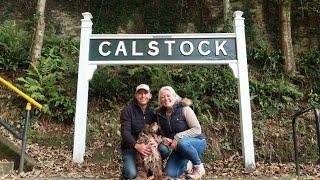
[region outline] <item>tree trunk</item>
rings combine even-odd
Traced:
[[[284,65],[285,71],[288,75],[296,71],[296,66],[294,56],[292,41],[291,32],[291,0],[280,0],[280,8],[281,28],[281,48],[283,53],[284,59]]]
[[[41,54],[41,50],[42,48],[44,35],[45,29],[44,13],[45,9],[46,0],[38,0],[37,5],[37,12],[38,18],[37,25],[35,33],[34,40],[32,48],[31,60],[34,65],[35,63],[35,65],[39,63],[39,61]]]
[[[223,8],[224,20],[224,24],[225,28],[227,27],[229,22],[228,22],[230,7],[230,0],[223,0],[223,4],[224,10]]]

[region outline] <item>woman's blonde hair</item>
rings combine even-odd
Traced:
[[[160,108],[162,105],[161,100],[161,96],[163,91],[166,90],[172,95],[175,101],[181,101],[182,98],[179,96],[171,86],[166,86],[162,87],[159,91],[158,98],[158,104]]]

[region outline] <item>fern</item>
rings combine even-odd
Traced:
[[[30,47],[30,34],[29,34],[21,28],[13,21],[6,21],[0,25],[0,69],[2,68],[8,71],[14,71],[20,67],[22,67],[28,64],[29,60],[28,56],[28,47]]]
[[[49,36],[49,41],[53,43],[48,46],[45,45],[42,51],[42,56],[38,65],[31,64],[27,72],[27,77],[19,77],[17,80],[21,83],[20,87],[26,92],[31,95],[31,97],[45,105],[44,106],[43,111],[38,113],[39,116],[46,115],[48,119],[52,118],[62,121],[72,120],[75,110],[75,103],[73,99],[68,96],[63,83],[61,83],[65,81],[65,77],[71,72],[75,72],[74,65],[70,65],[77,63],[66,62],[71,60],[70,55],[65,53],[67,52],[61,50],[60,44],[65,45],[65,40],[60,40],[56,37]],[[69,58],[64,58],[68,56]]]

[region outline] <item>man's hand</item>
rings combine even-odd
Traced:
[[[156,149],[158,147],[158,143],[156,142],[154,138],[150,138],[148,142],[152,147]]]
[[[135,144],[135,146],[134,146],[137,151],[144,156],[148,156],[151,155],[152,151],[153,150],[149,149],[147,145],[143,144]]]
[[[175,138],[173,141],[172,139],[172,142],[170,146],[174,151],[177,147],[178,143],[178,142]]]

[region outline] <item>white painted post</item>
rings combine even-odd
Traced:
[[[87,116],[88,91],[89,85],[88,69],[95,69],[88,66],[89,52],[89,48],[90,36],[92,32],[92,15],[87,12],[82,14],[84,18],[81,21],[81,32],[80,47],[79,62],[78,77],[77,92],[76,107],[74,135],[73,157],[73,161],[77,163],[82,163],[84,159],[86,134]]]
[[[242,147],[242,152],[244,159],[245,170],[251,170],[255,169],[255,159],[254,154],[253,135],[252,127],[251,108],[250,101],[249,84],[248,73],[247,58],[246,47],[244,23],[244,18],[242,17],[243,13],[242,11],[234,11],[234,30],[236,34],[237,53],[238,59],[238,65],[239,81],[238,85],[240,108],[240,121],[241,125]]]

